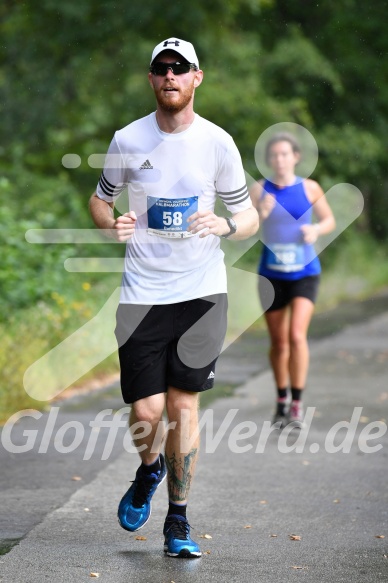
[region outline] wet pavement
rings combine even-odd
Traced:
[[[12,444],[27,448],[29,438],[35,441],[32,451],[10,453],[0,448],[2,504],[0,514],[0,529],[4,552],[13,542],[24,537],[9,553],[0,558],[0,580],[5,582],[84,581],[97,572],[101,581],[157,583],[196,581],[274,582],[300,580],[312,582],[375,582],[388,580],[388,509],[387,474],[388,448],[386,428],[388,417],[388,315],[386,298],[347,308],[353,311],[353,324],[344,328],[338,312],[315,316],[312,328],[312,357],[306,401],[308,426],[304,432],[268,431],[274,400],[273,381],[266,364],[267,336],[250,330],[227,350],[219,361],[217,399],[204,404],[201,455],[190,499],[189,518],[194,527],[193,535],[202,546],[203,558],[190,561],[163,557],[161,531],[166,509],[165,489],[156,493],[152,520],[138,533],[126,533],[117,524],[115,507],[138,466],[137,454],[124,452],[126,415],[117,386],[56,404],[38,419],[25,418],[12,429]],[[114,413],[121,426],[113,440],[111,427],[97,427],[113,419]],[[71,443],[77,430],[83,441],[71,452]],[[89,426],[105,409],[104,418]]]

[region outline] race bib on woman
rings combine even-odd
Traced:
[[[147,196],[147,201],[148,233],[160,236],[174,238],[184,238],[193,236],[193,233],[187,231],[188,226],[187,219],[198,210],[198,196],[174,199],[160,198]]]
[[[266,264],[267,268],[273,270],[281,272],[291,272],[303,270],[305,266],[305,254],[304,245],[293,243],[286,243],[284,244],[271,244],[266,250]]]

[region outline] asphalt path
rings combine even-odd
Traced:
[[[161,531],[166,510],[166,492],[163,486],[155,495],[151,520],[141,531],[131,534],[119,528],[116,517],[117,504],[139,465],[137,454],[124,451],[126,415],[117,387],[58,403],[38,419],[25,416],[12,430],[10,437],[14,446],[26,446],[28,437],[35,442],[31,451],[21,452],[0,450],[2,502],[0,512],[0,530],[4,548],[23,537],[8,553],[0,557],[0,580],[7,583],[53,581],[79,582],[89,580],[94,572],[104,582],[159,583],[195,581],[276,582],[286,581],[374,583],[388,580],[388,509],[387,475],[388,439],[386,428],[388,417],[388,312],[351,326],[313,343],[308,388],[305,399],[309,426],[303,431],[268,431],[274,403],[272,375],[263,369],[263,358],[253,359],[249,346],[237,345],[220,366],[220,375],[234,385],[233,371],[242,381],[232,394],[218,399],[202,410],[203,431],[200,458],[190,497],[189,519],[204,554],[200,560],[180,560],[164,557]],[[70,451],[77,431],[83,442]],[[108,427],[100,427],[102,410]],[[112,427],[122,424],[114,438]]]

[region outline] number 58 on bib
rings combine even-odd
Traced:
[[[147,201],[148,233],[165,237],[180,238],[191,237],[193,234],[187,231],[188,226],[187,219],[198,210],[198,196],[174,199],[160,198],[148,196]]]

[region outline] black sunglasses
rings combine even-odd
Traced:
[[[155,75],[160,76],[165,76],[170,68],[174,75],[179,75],[188,73],[191,70],[198,70],[197,66],[194,64],[186,62],[187,63],[174,62],[176,63],[168,63],[159,61],[155,63],[150,66],[150,72]]]

